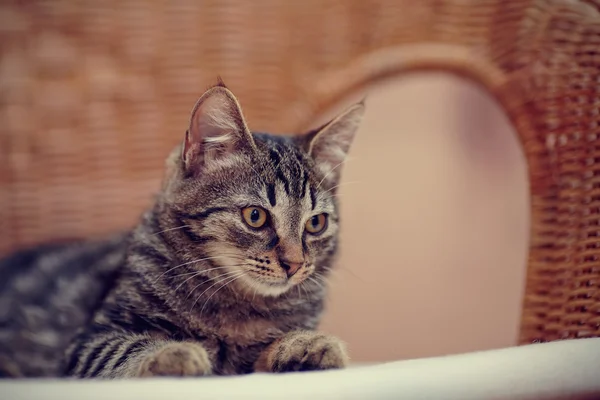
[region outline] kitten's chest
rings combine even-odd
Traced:
[[[221,340],[230,345],[247,346],[251,346],[260,343],[268,343],[280,337],[293,328],[293,325],[288,324],[277,321],[260,318],[255,318],[251,319],[241,320],[225,324],[218,329],[218,335]]]
[[[303,318],[297,318],[281,319],[251,316],[244,317],[243,315],[232,316],[225,313],[220,313],[212,318],[201,322],[194,330],[200,337],[205,337],[217,339],[225,344],[229,346],[252,346],[261,343],[269,343],[292,330],[301,328],[304,324],[302,322]]]
[[[215,309],[211,315],[206,315],[202,318],[195,318],[191,321],[194,326],[193,330],[201,336],[215,337],[228,344],[242,346],[250,346],[262,343],[269,343],[291,331],[299,329],[311,329],[315,327],[318,321],[319,312],[315,312],[313,307],[306,304],[297,304],[282,303],[270,307],[256,308],[242,304]]]
[[[212,361],[214,372],[219,375],[228,375],[249,373],[253,371],[253,365],[260,354],[270,343],[285,334],[285,330],[272,321],[257,319],[249,319],[245,321],[229,321],[219,326],[206,327],[196,333],[196,340],[199,340],[206,349]]]
[[[291,331],[299,329],[313,329],[315,324],[311,323],[311,317],[302,313],[296,313],[292,315],[282,316],[278,318],[257,317],[235,318],[222,314],[210,321],[210,326],[198,331],[199,337],[203,337],[203,343],[210,355],[217,374],[225,375],[249,373],[253,371],[254,363],[262,351],[271,343]]]

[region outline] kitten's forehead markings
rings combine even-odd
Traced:
[[[301,199],[297,199],[287,195],[283,184],[278,182],[275,186],[275,194],[277,201],[275,205],[270,207],[270,211],[276,224],[275,228],[279,236],[283,239],[296,239],[302,236],[304,225],[304,219],[308,218],[308,213],[311,209],[311,201],[308,193]]]
[[[308,181],[304,194],[303,198],[301,200],[302,205],[305,212],[311,212],[311,211],[316,205],[317,204],[313,204],[313,200],[311,194],[314,190],[312,184]]]
[[[277,201],[275,205],[270,209],[277,224],[276,229],[279,236],[283,238],[288,238],[294,231],[293,227],[295,218],[294,217],[294,205],[291,198],[286,193],[283,183],[279,182],[275,185],[275,194]]]

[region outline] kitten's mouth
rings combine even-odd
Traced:
[[[309,264],[289,264],[279,265],[268,255],[258,256],[260,257],[253,256],[247,257],[243,266],[236,268],[241,274],[239,281],[242,290],[249,292],[251,294],[259,293],[265,296],[278,296],[288,291],[295,286],[302,284],[310,273],[311,267]]]
[[[292,284],[288,278],[265,275],[251,271],[249,275],[253,280],[257,281],[262,284],[269,286],[278,287],[290,286]]]
[[[251,292],[257,292],[267,296],[277,296],[289,290],[294,284],[286,277],[280,277],[270,276],[257,272],[250,271],[244,276],[244,280]]]

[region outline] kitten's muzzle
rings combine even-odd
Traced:
[[[291,261],[280,259],[279,262],[280,266],[283,268],[286,273],[287,277],[290,278],[302,267],[304,263],[302,262]]]

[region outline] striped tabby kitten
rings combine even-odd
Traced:
[[[15,254],[0,263],[0,376],[61,376],[118,378],[125,377],[226,375],[257,371],[274,372],[317,370],[344,367],[349,360],[343,344],[337,338],[315,331],[323,308],[327,279],[337,248],[339,215],[334,195],[341,168],[363,114],[364,104],[357,104],[321,128],[301,136],[283,137],[249,131],[235,96],[221,82],[206,92],[196,103],[184,141],[168,158],[164,184],[155,202],[132,232],[104,242],[79,242],[49,245]]]

